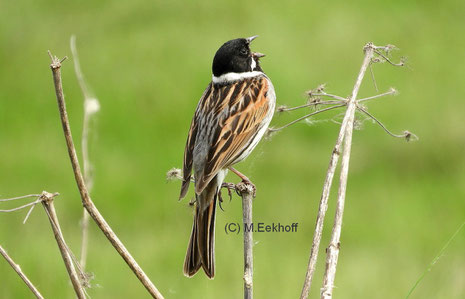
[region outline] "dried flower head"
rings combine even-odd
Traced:
[[[173,168],[169,170],[166,175],[166,179],[169,181],[178,180],[183,180],[182,173],[181,169],[175,168]]]
[[[283,112],[287,109],[289,108],[285,105],[281,105],[276,108],[276,109],[278,113],[282,113]]]

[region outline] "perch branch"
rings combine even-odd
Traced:
[[[244,299],[253,299],[253,235],[252,230],[247,230],[246,227],[251,227],[253,219],[252,212],[252,202],[254,191],[254,189],[252,185],[241,182],[236,185],[236,189],[242,198],[243,218],[244,251]]]
[[[414,139],[418,139],[415,134],[412,133],[408,131],[404,131],[404,133],[402,134],[395,134],[388,130],[386,126],[374,116],[368,112],[368,111],[363,108],[359,106],[358,105],[357,109],[365,114],[378,124],[386,133],[393,137],[400,138],[405,138],[408,142],[412,137],[413,135]]]
[[[58,106],[65,138],[76,182],[81,196],[82,202],[84,206],[96,223],[113,246],[125,261],[140,281],[151,295],[155,298],[164,298],[158,290],[132,256],[107,223],[94,204],[90,197],[83,178],[80,168],[75,148],[73,142],[63,93],[60,67],[61,69],[61,61],[56,57],[52,57],[52,55],[49,51],[49,54],[52,59],[51,67],[56,94]]]
[[[84,178],[85,183],[88,189],[89,194],[91,193],[93,186],[93,181],[91,172],[92,166],[90,162],[88,144],[89,126],[92,115],[99,111],[100,105],[98,100],[90,95],[81,70],[76,44],[76,37],[73,35],[70,40],[70,47],[72,52],[75,71],[84,99],[84,108],[83,125],[81,142],[83,162]],[[82,232],[81,251],[80,264],[83,269],[85,269],[88,249],[88,230],[90,217],[89,214],[85,208],[83,208],[82,224]]]
[[[19,265],[14,262],[12,258],[8,255],[5,249],[0,245],[0,253],[5,259],[8,263],[15,271],[20,277],[35,296],[35,297],[39,299],[43,299],[44,298],[38,290],[32,283],[24,273],[21,269]],[[23,198],[25,197],[20,197]]]
[[[251,227],[253,219],[252,210],[252,201],[255,193],[253,185],[242,182],[237,183],[239,184],[229,183],[223,183],[221,188],[226,188],[228,191],[233,190],[242,197],[243,219],[244,250],[244,274],[243,278],[244,282],[244,299],[253,299],[253,234],[251,230],[246,230],[246,227]],[[183,180],[181,169],[173,168],[167,172],[167,180]],[[195,183],[194,179],[191,178],[191,182]]]
[[[85,299],[86,297],[85,291],[74,266],[73,259],[72,255],[68,247],[65,242],[59,223],[55,208],[54,206],[53,199],[57,194],[52,194],[44,191],[42,194],[41,199],[42,204],[48,216],[56,240],[68,273],[77,297],[77,298],[81,299]],[[81,276],[83,278],[85,277],[82,273]]]

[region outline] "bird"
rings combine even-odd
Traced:
[[[263,53],[250,51],[250,43],[259,36],[255,35],[248,38],[239,38],[227,41],[219,48],[214,56],[212,66],[212,79],[200,99],[191,123],[185,147],[183,165],[183,177],[179,200],[186,196],[193,173],[195,188],[195,195],[193,224],[184,263],[183,272],[185,276],[192,277],[202,267],[208,278],[213,279],[215,275],[215,224],[216,210],[220,190],[228,169],[237,174],[245,183],[251,183],[247,177],[231,166],[245,159],[257,145],[267,130],[274,113],[276,102],[276,94],[272,83],[268,76],[262,70],[259,59],[265,56]]]

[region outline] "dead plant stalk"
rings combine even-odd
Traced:
[[[364,59],[351,94],[346,101],[346,111],[342,122],[337,140],[332,152],[326,176],[323,187],[310,254],[304,285],[301,294],[302,299],[308,298],[309,293],[316,266],[319,248],[323,230],[324,219],[328,206],[328,200],[338,161],[342,151],[342,158],[335,216],[330,243],[326,250],[327,254],[325,272],[323,280],[323,285],[320,292],[321,298],[327,299],[332,298],[332,291],[334,287],[334,283],[340,246],[340,239],[347,183],[354,122],[356,109],[364,111],[358,103],[364,101],[395,93],[394,89],[380,95],[360,100],[357,100],[358,93],[367,69],[373,61],[375,53],[379,54],[377,50],[387,48],[374,46],[371,42],[364,46]],[[402,137],[408,140],[409,132],[405,131],[403,135],[393,136],[396,137]],[[383,54],[382,58],[387,59]]]
[[[65,138],[75,178],[81,197],[82,203],[93,219],[116,250],[128,265],[153,298],[164,298],[158,290],[148,277],[113,231],[96,207],[90,197],[81,172],[76,152],[73,141],[67,113],[66,108],[62,85],[61,74],[61,64],[66,57],[61,60],[54,56],[49,52],[50,57],[52,61],[50,67],[52,71],[58,106]]]
[[[19,265],[15,263],[13,259],[9,256],[5,249],[1,246],[0,247],[0,253],[5,259],[8,263],[20,277],[35,296],[38,299],[42,299],[44,298],[38,290],[32,283],[24,273]]]
[[[41,197],[41,202],[47,214],[56,240],[71,281],[76,294],[77,298],[81,299],[85,299],[86,295],[83,287],[81,283],[73,263],[73,258],[64,240],[56,212],[53,201],[55,194],[44,192]]]

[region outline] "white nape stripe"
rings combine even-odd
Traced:
[[[233,72],[227,73],[217,77],[213,75],[212,78],[212,82],[216,84],[221,83],[228,83],[240,80],[247,78],[250,78],[265,74],[262,72],[257,71],[253,71],[251,72],[235,73]]]
[[[253,71],[254,70],[256,66],[256,62],[254,58],[252,56],[251,58],[251,71]]]

